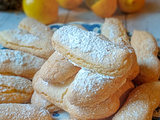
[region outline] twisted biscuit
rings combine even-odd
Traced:
[[[50,113],[54,113],[52,112],[56,111],[61,109],[59,108],[45,99],[46,98],[41,97],[35,90],[34,92],[31,99],[31,103],[35,105],[36,106],[41,107],[48,110]]]
[[[66,59],[56,51],[49,57],[49,58],[42,66],[40,70],[39,69],[39,74],[41,78],[45,81],[47,81],[47,82],[52,84],[64,81],[76,74],[80,69],[79,67],[75,66]]]
[[[114,117],[113,120],[151,120],[152,118],[153,111],[157,108],[160,103],[160,82],[158,81],[154,82],[146,83],[144,84],[139,86],[132,91],[129,96],[125,104],[118,112]]]
[[[127,33],[122,23],[119,19],[113,18],[106,18],[104,23],[102,25],[101,30],[101,34],[102,34],[106,37],[113,42],[118,43],[122,42],[123,40],[127,43],[129,44],[129,36],[128,38]]]
[[[32,54],[21,52],[22,51],[11,50],[3,49],[5,50],[0,50],[0,74],[5,74],[19,76],[27,78],[29,78],[29,79],[33,77],[36,72],[38,71],[45,61],[44,59],[34,56]]]
[[[1,120],[52,120],[52,116],[50,115],[48,111],[41,108],[35,106],[31,104],[0,104],[0,116]]]
[[[152,35],[147,32],[143,31],[134,31],[133,35],[131,39],[131,44],[135,50],[137,56],[137,60],[140,68],[140,71],[138,75],[135,79],[135,83],[139,85],[147,82],[158,81],[158,80],[160,73],[160,62],[158,58],[157,57],[158,51],[158,47],[157,43],[155,39]]]
[[[136,59],[136,56],[133,49],[130,45],[123,44],[119,45],[115,44],[109,40],[105,37],[97,33],[84,30],[75,26],[64,26],[57,30],[54,34],[52,38],[52,42],[55,49],[69,59],[78,66],[93,70],[101,74],[112,76],[120,76],[124,73],[125,73],[129,70]]]
[[[0,75],[0,103],[25,103],[30,102],[33,91],[32,84],[30,80],[17,76],[8,76]]]

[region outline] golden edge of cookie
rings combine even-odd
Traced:
[[[31,81],[25,78],[24,78],[17,76],[12,76],[0,75],[0,88],[1,86],[0,95],[0,103],[26,103],[30,102],[33,92],[32,84]]]

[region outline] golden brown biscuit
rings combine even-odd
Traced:
[[[31,103],[35,105],[36,106],[41,107],[48,110],[51,114],[52,113],[55,111],[57,111],[61,109],[59,108],[53,104],[51,103],[47,100],[41,96],[35,91],[34,92],[31,99]]]
[[[39,95],[46,99],[53,104],[54,104],[60,108],[62,108],[63,104],[64,95],[65,95],[68,89],[68,87],[73,80],[74,80],[75,76],[73,76],[70,78],[61,83],[60,82],[55,84],[50,84],[42,79],[39,74],[39,72],[37,72],[34,77],[33,80],[32,85],[34,89]]]
[[[126,81],[126,76],[117,77],[107,76],[93,72],[81,69],[76,75],[75,79],[74,80],[70,85],[66,94],[66,97],[69,102],[74,105],[83,106],[87,106],[96,104],[101,102],[107,99],[108,98],[120,88]]]
[[[126,44],[123,42],[129,43],[127,44],[131,44],[129,42],[129,36],[128,38],[127,33],[123,25],[119,19],[115,18],[106,18],[104,23],[103,24],[101,28],[101,33],[110,40],[116,44],[120,45],[121,44]],[[132,65],[131,69],[128,74],[130,75],[127,78],[127,80],[132,80],[138,75],[139,71],[139,64],[138,66],[137,61],[134,61],[136,62]]]
[[[53,54],[53,51],[49,49],[54,48],[51,45],[51,39],[49,43],[47,40],[48,39],[42,38],[39,36],[34,35],[24,30],[19,29],[15,29],[13,30],[8,30],[0,32],[0,44],[5,47],[8,48],[12,49],[17,50],[23,51],[37,56],[43,58],[47,59],[51,54],[52,52]]]
[[[151,120],[152,118],[153,111],[157,108],[160,103],[160,82],[158,81],[156,82],[152,82],[143,84],[134,89],[130,94],[126,102],[122,108],[116,114],[113,119],[114,120]]]
[[[98,119],[108,117],[113,114],[117,111],[119,107],[121,102],[119,101],[125,101],[124,99],[127,97],[122,97],[120,100],[120,96],[124,95],[124,93],[128,93],[125,91],[127,91],[132,88],[133,88],[133,84],[130,84],[131,81],[129,81],[124,84],[126,86],[124,87],[123,87],[118,90],[112,95],[107,99],[102,102],[98,103],[94,105],[82,106],[71,105],[69,101],[67,100],[66,95],[68,91],[68,88],[73,80],[73,78],[69,79],[71,80],[66,81],[62,84],[50,84],[45,81],[41,78],[39,76],[37,72],[33,80],[33,86],[36,91],[38,91],[39,96],[40,95],[52,103],[63,109],[73,116],[77,119]]]
[[[5,50],[0,50],[0,74],[5,74],[10,75],[19,76],[27,78],[29,78],[29,79],[33,77],[36,72],[38,71],[45,61],[45,59],[40,58],[28,53],[25,53],[20,51],[4,49]]]
[[[52,120],[52,118],[48,111],[44,109],[37,107],[31,104],[0,104],[0,119],[3,120]]]
[[[134,80],[137,85],[142,84],[148,82],[157,81],[159,77],[160,73],[160,62],[158,58],[157,57],[158,51],[158,47],[157,43],[155,39],[152,35],[147,32],[143,31],[137,31],[135,30],[131,39],[131,44],[135,50],[137,57],[137,59],[140,69],[138,76]]]
[[[136,57],[135,53],[133,49],[130,45],[126,44],[123,44],[119,45],[115,44],[102,35],[99,34],[94,32],[90,32],[82,29],[75,26],[65,26],[63,27],[62,27],[56,31],[55,32],[52,38],[52,42],[55,49],[69,59],[76,65],[87,69],[91,69],[101,74],[112,76],[120,76],[130,70],[132,65],[133,65],[134,61],[136,61]]]
[[[33,90],[31,81],[27,79],[17,76],[10,76],[0,75],[0,103],[25,103],[30,102],[32,94],[33,94]]]
[[[38,54],[44,58],[48,59],[47,58],[54,52],[54,49],[52,45],[51,39],[54,32],[50,29],[50,27],[43,24],[34,19],[27,17],[25,18],[20,22],[18,27],[21,29],[26,31],[38,37],[39,37],[40,40],[36,42],[38,43],[35,42],[34,47],[39,49],[40,50],[36,52],[40,52]]]
[[[118,43],[122,41],[124,41],[129,44],[129,37],[127,35],[126,29],[124,27],[122,23],[119,19],[115,18],[106,18],[104,23],[102,25],[101,29],[101,33],[106,37],[113,42]]]
[[[72,117],[78,119],[82,120],[91,119],[101,119],[105,118],[105,120],[108,119],[112,115],[119,109],[121,103],[121,105],[122,105],[128,96],[130,92],[134,87],[133,83],[130,81],[126,81],[126,83],[119,88],[116,92],[107,99],[105,101],[101,102],[98,104],[91,106],[76,106],[72,105],[65,99],[64,103],[66,107],[65,107],[66,109],[65,110],[69,112]]]
[[[71,63],[69,61],[56,51],[49,57],[49,58],[42,66],[40,70],[39,69],[39,74],[41,78],[45,81],[47,81],[47,82],[52,84],[55,83],[61,82],[66,80],[76,74],[80,69],[79,67],[75,66]]]

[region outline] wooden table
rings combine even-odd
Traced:
[[[127,30],[132,33],[134,29],[139,30],[144,30],[151,33],[155,37],[157,41],[159,46],[160,46],[160,0],[146,0],[146,3],[142,10],[136,13],[132,14],[128,14],[122,13],[118,8],[117,11],[113,16],[114,17],[119,18],[123,23]],[[79,21],[90,23],[94,22],[98,22],[103,23],[104,21],[104,19],[98,17],[83,4],[80,7],[73,10],[68,10],[61,8],[59,8],[59,17],[57,23],[65,23]],[[24,18],[27,16],[22,12],[0,12],[0,31],[8,29],[12,29],[17,27],[18,23]]]

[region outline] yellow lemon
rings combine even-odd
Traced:
[[[79,6],[83,1],[84,0],[57,0],[58,4],[62,7],[68,9],[73,9]]]
[[[58,17],[58,4],[56,0],[24,0],[22,1],[23,9],[24,11],[27,16],[31,17],[44,24],[48,24],[52,23],[56,21]]]
[[[119,6],[122,11],[128,13],[132,13],[138,11],[144,6],[145,0],[118,0]]]
[[[104,18],[109,17],[111,17],[113,15],[117,8],[117,0],[85,0],[86,5],[90,7],[93,12],[100,17]]]

